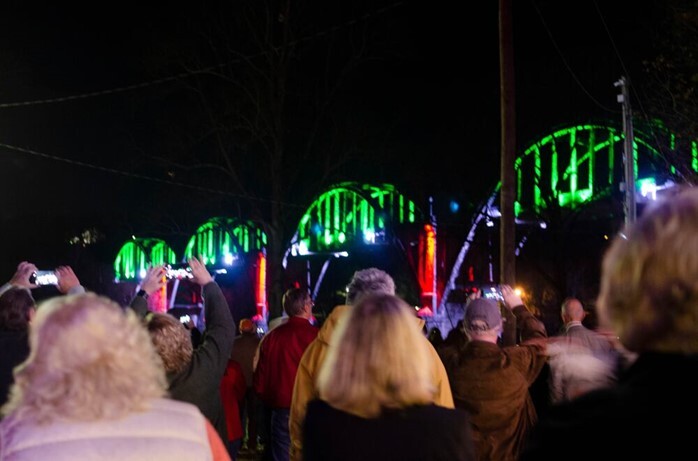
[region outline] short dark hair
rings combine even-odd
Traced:
[[[307,302],[311,301],[310,295],[307,289],[301,288],[291,288],[286,291],[283,296],[282,303],[284,311],[286,312],[288,316],[295,316],[302,313]]]
[[[0,329],[4,330],[21,331],[28,329],[30,317],[30,312],[36,308],[35,301],[29,290],[19,287],[12,287],[0,296]]]

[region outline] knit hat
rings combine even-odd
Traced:
[[[239,323],[239,329],[241,333],[250,333],[255,331],[255,324],[250,319],[246,318],[243,318]]]
[[[468,304],[466,308],[464,324],[466,329],[483,331],[493,329],[500,326],[502,322],[502,318],[500,308],[498,302],[492,299],[484,298],[476,298]]]

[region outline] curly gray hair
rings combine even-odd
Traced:
[[[353,305],[361,297],[368,294],[384,294],[395,295],[395,284],[393,278],[386,272],[377,268],[368,268],[362,270],[356,271],[347,287],[346,304]]]

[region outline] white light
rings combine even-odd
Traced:
[[[364,241],[367,243],[371,243],[371,244],[375,243],[375,232],[372,230],[367,230],[365,231],[364,232]]]
[[[301,241],[298,245],[298,254],[301,255],[307,255],[309,252],[307,245],[305,241]]]
[[[489,227],[493,227],[494,225],[493,221],[492,221],[488,219],[486,222],[486,226]]]
[[[219,274],[227,274],[227,270],[225,268],[221,268],[214,271],[214,273]]]
[[[657,188],[656,184],[652,183],[647,183],[647,182],[642,184],[641,189],[641,195],[652,200],[656,200],[657,196]]]
[[[232,265],[234,258],[233,254],[231,253],[226,253],[224,256],[224,263],[227,265]]]
[[[341,251],[343,252],[338,252],[334,253],[334,257],[336,258],[343,257],[348,257],[348,255],[349,255],[347,251]]]
[[[540,222],[540,228],[543,229],[547,229],[547,223],[545,222]]]
[[[141,269],[139,272],[139,278],[142,279],[146,277],[147,271],[145,269]]]

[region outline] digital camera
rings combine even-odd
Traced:
[[[176,279],[180,280],[185,279],[189,279],[193,278],[190,266],[186,263],[181,263],[177,264],[171,264],[166,266],[166,279]]]
[[[39,270],[32,273],[29,279],[29,283],[40,286],[51,285],[58,285],[58,279],[55,271],[49,270]]]

